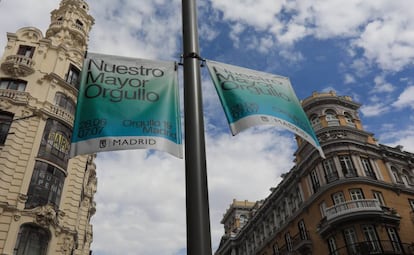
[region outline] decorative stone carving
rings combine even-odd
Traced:
[[[63,239],[63,243],[61,247],[61,250],[62,254],[66,254],[69,255],[71,252],[74,246],[74,242],[73,238],[69,236],[65,236]]]
[[[20,220],[21,216],[22,215],[18,212],[16,212],[13,217],[15,221],[16,221]]]
[[[46,227],[51,225],[55,226],[58,225],[58,221],[57,214],[55,210],[52,206],[48,205],[40,207],[39,207],[35,209],[36,221],[38,224]]]

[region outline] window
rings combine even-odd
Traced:
[[[273,254],[275,255],[279,255],[280,254],[279,247],[277,243],[273,244]]]
[[[370,162],[368,158],[361,158],[362,165],[366,176],[369,177],[373,177],[371,178],[377,179]]]
[[[27,82],[22,80],[14,79],[0,79],[0,89],[4,89],[21,91],[25,91],[26,86]]]
[[[373,253],[377,254],[382,252],[382,251],[378,238],[375,228],[373,225],[366,225],[362,227],[365,238],[366,242],[367,240],[368,250],[369,254],[373,254]],[[364,248],[366,247],[361,247]]]
[[[320,186],[318,175],[316,170],[312,170],[314,171],[311,171],[310,176],[312,184],[313,192],[316,193]]]
[[[320,210],[320,211],[322,218],[326,217],[326,210],[327,206],[325,201],[322,201],[319,206]]]
[[[335,167],[334,162],[332,158],[330,158],[323,161],[323,166],[325,174],[325,176],[327,183],[333,182],[334,181],[338,179],[339,177]]]
[[[77,18],[76,23],[78,26],[83,27],[83,23],[78,19]]]
[[[328,241],[328,245],[330,253],[328,254],[333,255],[338,255],[337,247],[336,242],[334,237],[329,237],[327,241]]]
[[[310,119],[311,120],[311,124],[313,128],[315,131],[320,129],[322,128],[320,118],[316,115],[312,115]]]
[[[347,246],[348,254],[358,254],[357,245],[358,242],[355,230],[354,228],[346,228],[348,229],[344,229],[343,234],[346,245]]]
[[[387,227],[387,232],[392,245],[394,251],[398,254],[399,254],[403,251],[402,250],[400,239],[398,235],[398,233],[395,228],[389,227],[388,229]]]
[[[298,204],[297,205],[298,207],[302,204],[303,200],[301,191],[299,187],[297,187],[296,190],[296,195]]]
[[[414,210],[414,199],[409,199],[409,203],[412,210],[413,212]]]
[[[300,222],[299,220],[298,227],[301,239],[302,240],[308,240],[308,235],[305,224],[303,220],[301,220]]]
[[[60,92],[56,92],[55,99],[54,98],[55,104],[64,109],[68,112],[72,114],[76,113],[75,112],[75,104],[73,100],[71,98]]]
[[[26,208],[33,208],[39,206],[51,204],[58,207],[65,178],[65,176],[63,172],[57,168],[44,162],[40,161],[36,161],[28,192],[28,198],[26,204]]]
[[[402,180],[406,186],[413,185],[412,182],[413,184],[410,172],[405,169],[402,169]]]
[[[341,166],[343,172],[346,177],[352,177],[356,176],[356,174],[355,169],[350,156],[346,155],[341,155],[343,156],[339,156],[339,158]]]
[[[39,150],[38,156],[44,159],[49,160],[57,164],[63,168],[66,168],[69,158],[71,134],[72,133],[70,128],[56,120],[48,119],[46,125],[41,143]]]
[[[67,82],[72,85],[76,87],[75,88],[79,89],[79,85],[80,71],[78,68],[71,64],[69,67],[69,68],[67,76],[66,81]]]
[[[21,226],[17,237],[16,246],[14,250],[14,255],[46,255],[49,241],[50,237],[49,233],[44,229],[33,225],[26,224]]]
[[[348,113],[344,113],[344,117],[346,122],[346,125],[351,127],[355,127],[355,122],[354,124],[352,116]]]
[[[372,191],[374,199],[378,200],[381,206],[385,206],[385,202],[382,194],[380,191]]]
[[[288,231],[285,235],[286,246],[288,251],[293,251],[293,245],[291,237],[289,232]]]
[[[24,45],[20,45],[18,50],[17,55],[26,56],[24,57],[32,58],[34,53],[35,48],[31,46]]]
[[[0,145],[4,145],[5,142],[8,135],[11,124],[14,116],[13,114],[8,112],[0,111]]]
[[[337,192],[332,195],[333,202],[335,205],[343,203],[345,203],[345,201],[344,194],[341,192]]]
[[[394,177],[396,182],[402,184],[403,184],[403,182],[400,176],[397,168],[393,166],[391,166],[391,171]]]
[[[352,200],[360,200],[364,199],[364,197],[363,193],[361,189],[353,189],[349,190],[349,191],[351,199]]]
[[[339,121],[336,115],[336,112],[332,110],[327,110],[325,114],[326,114],[326,120],[328,124],[328,126],[339,126]]]

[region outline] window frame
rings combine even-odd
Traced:
[[[1,78],[0,81],[0,89],[2,89],[20,91],[24,92],[27,86],[27,81],[19,79],[7,78]]]
[[[68,70],[65,81],[76,88],[78,91],[80,87],[80,79],[81,71],[79,68],[72,64],[70,64]]]
[[[371,177],[375,179],[377,179],[376,175],[371,163],[370,159],[366,157],[361,157],[361,162],[364,172],[366,176]]]
[[[393,227],[387,227],[387,233],[390,241],[392,245],[394,251],[398,253],[402,252],[403,250],[400,238],[397,230]]]
[[[37,245],[36,246],[40,247],[40,255],[46,255],[51,237],[51,235],[49,231],[45,229],[35,225],[31,224],[24,224],[20,226],[17,238],[16,243],[13,254],[16,255],[29,255],[32,250],[33,244],[36,240],[33,240],[33,237],[41,237],[37,241]]]
[[[7,139],[10,129],[12,122],[13,122],[14,114],[10,112],[4,111],[0,111],[0,145],[4,145]]]
[[[337,191],[339,192],[336,192],[331,195],[332,199],[334,205],[338,205],[339,204],[344,203],[346,202],[344,194],[342,191]]]
[[[309,174],[312,186],[313,192],[314,193],[316,193],[319,189],[321,185],[320,186],[320,182],[317,170],[315,169],[313,169]]]
[[[382,248],[379,239],[378,234],[374,225],[362,225],[362,232],[364,236],[366,242],[368,242],[370,247],[370,251],[369,249],[370,254],[375,253],[379,254],[382,253]]]
[[[22,44],[21,46],[20,44],[17,53],[17,55],[22,56],[29,58],[32,58],[34,54],[35,50],[35,46],[25,45]]]
[[[349,155],[340,155],[338,156],[342,171],[345,177],[356,177],[357,175],[353,161],[351,156]]]
[[[68,112],[72,114],[75,114],[76,108],[76,104],[74,100],[65,94],[61,92],[56,92],[54,100],[55,105],[56,105],[64,109]]]
[[[357,235],[354,227],[349,227],[351,228],[347,228],[343,229],[343,235],[347,250],[348,250],[348,253],[352,254],[356,254],[357,251],[358,237]]]
[[[338,255],[338,251],[336,250],[338,250],[336,242],[335,237],[332,236],[327,239],[327,241],[329,250],[329,254],[332,255]]]
[[[60,169],[46,162],[37,160],[35,164],[33,172],[27,193],[28,198],[26,202],[25,208],[28,209],[49,204],[56,208],[59,208],[59,206],[63,190],[65,180],[66,176],[64,172]]]
[[[322,162],[323,170],[324,168],[325,178],[328,184],[339,179],[338,171],[337,170],[333,158],[327,158]]]
[[[378,200],[381,206],[386,206],[386,205],[383,195],[381,191],[372,190],[372,192],[374,199]]]
[[[351,188],[353,189],[349,189],[349,194],[352,201],[358,200],[362,200],[366,198],[365,197],[362,189],[360,188]]]

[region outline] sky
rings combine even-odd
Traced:
[[[324,92],[334,90],[339,95],[351,96],[354,101],[361,103],[360,116],[365,129],[374,133],[379,143],[391,146],[402,145],[404,150],[414,152],[414,12],[414,2],[410,0],[329,0],[198,0],[198,24],[200,47],[200,55],[204,58],[288,77],[300,100],[311,96],[313,91]],[[158,255],[186,255],[185,190],[185,172],[184,161],[163,152],[134,150],[130,151],[100,153],[97,157],[98,190],[96,194],[97,211],[92,220],[94,234],[93,251],[95,255],[135,254]],[[281,180],[280,175],[292,169],[296,143],[293,134],[276,127],[251,128],[233,137],[205,66],[202,70],[202,80],[211,229],[212,250],[216,250],[224,230],[220,220],[233,199],[255,201],[264,199]],[[181,1],[177,0],[88,0],[91,15],[96,19],[90,35],[89,51],[108,54],[159,60],[178,61],[182,50]],[[23,26],[35,26],[45,33],[50,21],[50,12],[58,6],[60,0],[0,0],[0,53],[2,54],[7,38],[5,32],[15,32]],[[180,68],[180,90],[182,99],[182,68]]]

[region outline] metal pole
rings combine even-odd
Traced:
[[[197,23],[196,0],[182,0],[183,43],[184,87],[184,111],[185,133],[186,197],[187,243],[187,255],[212,255],[209,209],[205,147],[204,127],[200,70],[199,47]]]

